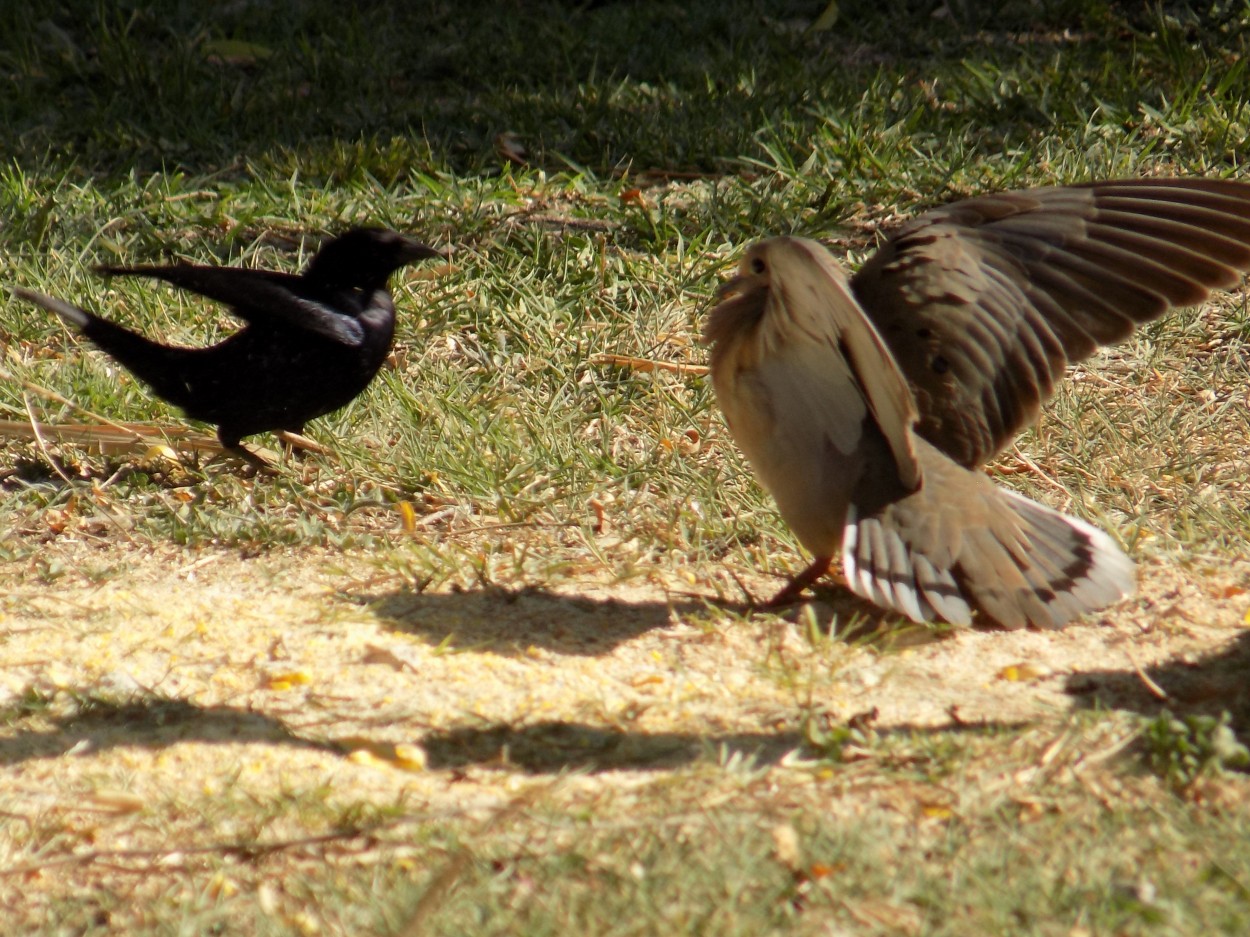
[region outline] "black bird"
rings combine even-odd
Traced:
[[[169,266],[97,267],[103,275],[152,277],[225,303],[248,325],[220,343],[206,348],[171,347],[152,340],[56,298],[19,287],[13,293],[57,314],[151,387],[156,395],[182,408],[188,417],[217,425],[220,444],[261,468],[268,464],[239,443],[243,437],[266,431],[302,432],[305,422],[345,406],[366,388],[389,353],[394,335],[395,309],[386,283],[391,273],[416,260],[447,256],[444,252],[384,228],[356,228],[326,243],[300,275],[241,268],[178,264]]]

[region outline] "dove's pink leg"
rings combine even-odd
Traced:
[[[773,608],[784,606],[796,602],[802,592],[828,572],[832,560],[832,556],[817,556],[810,565],[797,575],[776,595],[766,603],[764,607]]]

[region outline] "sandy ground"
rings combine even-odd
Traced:
[[[771,761],[800,745],[799,714],[817,709],[836,721],[875,711],[877,729],[1046,720],[1080,707],[1217,711],[1244,703],[1250,651],[1250,564],[1183,570],[1159,563],[1142,567],[1140,595],[1106,614],[1057,632],[902,629],[897,622],[872,622],[845,640],[808,640],[808,627],[854,605],[834,590],[786,620],[723,611],[693,596],[699,586],[563,581],[553,587],[417,593],[358,558],[280,554],[245,560],[226,552],[171,553],[128,557],[121,573],[96,584],[72,572],[47,585],[14,564],[0,581],[0,707],[47,706],[37,720],[15,719],[0,731],[0,808],[18,816],[105,790],[148,800],[185,785],[207,792],[227,783],[322,785],[347,797],[392,802],[399,793],[432,808],[506,796],[524,777],[580,768],[596,770],[601,781],[637,779],[701,757],[722,745]],[[67,565],[86,566],[90,548],[61,544]]]

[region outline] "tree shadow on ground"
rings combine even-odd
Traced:
[[[556,720],[518,726],[459,727],[427,735],[423,741],[430,769],[461,769],[476,765],[493,766],[537,774],[582,770],[594,772],[628,769],[672,769],[699,761],[725,762],[734,755],[759,765],[774,764],[803,744],[802,735],[794,731],[724,733],[646,732]]]
[[[536,774],[559,774],[569,771],[672,770],[700,762],[720,764],[772,765],[807,746],[803,732],[791,725],[771,731],[711,732],[649,732],[623,727],[549,719],[524,725],[499,724],[463,726],[430,732],[421,739],[430,770],[445,770],[453,774],[474,766]],[[117,703],[87,698],[75,711],[53,717],[38,714],[30,707],[4,714],[11,727],[25,718],[39,718],[41,727],[0,739],[0,766],[73,755],[85,757],[118,747],[160,751],[184,743],[283,746],[340,756],[367,745],[354,735],[349,743],[303,736],[277,716],[224,706],[201,707],[183,700],[160,697],[139,697]],[[896,725],[880,731],[880,735],[996,732],[1015,723],[990,721],[926,726]],[[379,741],[379,751],[390,747]],[[806,757],[819,755],[809,750]]]
[[[1233,728],[1243,742],[1250,741],[1250,631],[1243,631],[1231,642],[1220,650],[1197,659],[1182,656],[1145,669],[1140,674],[1133,668],[1082,672],[1067,677],[1065,690],[1076,698],[1077,705],[1092,708],[1128,709],[1153,717],[1166,709],[1174,715],[1218,715],[1227,710],[1231,714]]]
[[[755,766],[775,765],[794,751],[806,758],[822,757],[820,753],[810,748],[803,733],[794,727],[762,732],[693,733],[673,732],[645,732],[551,719],[519,727],[501,724],[478,727],[459,727],[427,735],[422,742],[431,769],[460,769],[475,765],[496,766],[536,774],[583,770],[594,772],[634,769],[673,769],[700,761],[724,764],[736,759]],[[1018,725],[1017,721],[952,722],[940,725],[894,725],[876,732],[880,736],[951,733],[961,734],[994,733]]]
[[[861,2],[831,30],[804,30],[824,5],[794,0],[722,0],[681,4],[544,2],[482,5],[467,18],[461,4],[331,3],[132,4],[120,9],[91,0],[61,0],[32,15],[16,4],[0,20],[0,49],[17,93],[10,95],[0,155],[21,165],[40,166],[46,153],[68,153],[91,172],[122,171],[132,165],[197,173],[226,172],[288,147],[302,151],[302,174],[344,171],[322,145],[371,137],[418,144],[405,161],[417,160],[424,143],[463,169],[498,164],[492,140],[502,131],[513,130],[554,167],[588,165],[604,172],[633,163],[723,169],[724,155],[747,152],[756,130],[797,109],[792,74],[805,75],[805,102],[833,97],[854,113],[864,87],[881,69],[896,73],[900,89],[948,62],[952,83],[960,83],[964,69],[998,75],[1038,42],[1059,43],[1070,71],[1088,70],[1094,83],[1105,70],[1097,51],[1125,49],[1160,27],[1152,15],[1139,22],[1127,9],[1110,22],[1105,12],[1074,10],[1072,3],[959,4],[958,14],[934,18],[931,0],[888,5]],[[1004,120],[1026,128],[1054,117],[995,85],[983,103],[987,127]],[[1193,23],[1188,42],[1225,39],[1215,24]],[[368,170],[383,179],[387,159]]]
[[[117,746],[138,747],[154,750],[169,748],[180,742],[194,742],[223,744],[276,743],[323,751],[341,751],[334,743],[303,738],[295,734],[279,719],[255,712],[224,706],[202,707],[186,701],[161,697],[141,697],[119,702],[84,699],[73,712],[52,717],[38,717],[47,728],[19,732],[12,737],[0,739],[0,765],[12,765],[35,759],[60,757],[69,754],[86,755]],[[23,714],[8,711],[6,721],[11,725],[19,721]],[[34,717],[38,714],[32,706],[24,706],[25,716]]]

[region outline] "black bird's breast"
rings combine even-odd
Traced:
[[[279,429],[299,431],[307,421],[344,407],[366,388],[388,356],[394,336],[395,316],[392,301],[384,289],[363,297],[335,297],[335,307],[350,312],[362,328],[360,344],[351,345],[315,332],[273,321],[254,321],[221,343],[208,348],[187,350],[184,378],[187,394],[179,403],[189,417],[222,426],[242,436]]]

